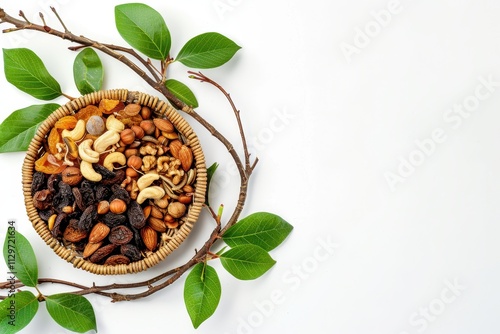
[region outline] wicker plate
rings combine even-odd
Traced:
[[[23,191],[25,199],[25,204],[28,216],[34,228],[46,243],[53,249],[56,254],[76,267],[97,274],[108,275],[132,273],[136,273],[156,265],[176,249],[189,234],[201,211],[205,196],[207,181],[206,167],[203,152],[197,136],[189,125],[172,106],[156,97],[142,93],[120,89],[95,92],[81,97],[71,101],[57,109],[41,124],[29,146],[23,165],[22,174]],[[132,102],[147,106],[157,115],[168,118],[174,125],[179,133],[183,136],[193,151],[194,163],[197,172],[194,197],[187,214],[187,219],[174,234],[169,242],[164,244],[149,256],[141,260],[127,265],[123,264],[113,266],[96,264],[84,259],[75,251],[64,246],[52,236],[46,222],[42,220],[33,204],[31,192],[31,184],[33,179],[34,165],[43,147],[43,141],[58,119],[64,116],[71,115],[82,108],[92,104],[97,104],[103,99],[113,99],[125,102]]]

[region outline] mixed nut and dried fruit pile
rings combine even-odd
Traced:
[[[168,119],[153,117],[150,108],[134,103],[126,103],[116,100],[102,99],[98,105],[90,105],[77,111],[74,115],[65,116],[59,119],[46,137],[39,157],[35,164],[32,186],[33,204],[42,220],[46,221],[51,234],[64,245],[71,248],[93,263],[109,265],[126,264],[143,259],[169,241],[186,219],[195,189],[196,170],[192,150],[185,139]]]

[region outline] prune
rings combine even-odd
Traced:
[[[112,228],[119,225],[123,225],[126,221],[127,219],[125,215],[121,214],[117,214],[110,212],[109,212],[102,216],[102,222],[106,224],[108,227]]]
[[[113,179],[116,175],[117,174],[112,171],[111,171],[105,167],[99,164],[93,164],[94,170],[98,173],[102,175],[102,179],[106,180]]]
[[[112,194],[111,190],[108,186],[102,185],[98,185],[96,188],[95,195],[96,201],[99,202],[103,200],[108,200],[109,198]]]
[[[44,210],[50,207],[52,203],[52,198],[53,198],[52,194],[48,189],[44,189],[35,193],[33,197],[33,203],[34,207],[40,210]]]
[[[71,186],[61,181],[58,184],[59,191],[57,193],[54,197],[52,202],[53,206],[57,211],[61,211],[63,207],[70,206],[74,202],[74,198]]]
[[[42,172],[37,171],[33,174],[33,178],[31,186],[31,195],[33,196],[36,192],[41,190],[45,188],[47,183],[47,179],[45,174]]]
[[[75,219],[72,219],[64,231],[63,236],[64,239],[73,243],[76,243],[82,241],[86,238],[88,234],[87,231],[81,230],[79,228],[79,221]]]
[[[141,229],[146,224],[146,220],[142,207],[135,201],[131,201],[128,207],[127,214],[127,215],[130,225],[137,229]]]
[[[79,189],[82,199],[83,205],[86,207],[95,203],[96,202],[94,190],[94,186],[89,182],[91,181],[83,180]]]
[[[78,230],[82,231],[89,232],[93,226],[97,221],[97,210],[95,205],[91,205],[84,210],[78,222]]]
[[[129,205],[131,200],[128,191],[120,186],[119,184],[113,184],[111,188],[112,194],[109,200],[110,202],[114,199],[117,198],[122,200],[128,205]]]
[[[124,225],[120,225],[112,228],[109,234],[108,238],[110,242],[116,245],[123,245],[128,243],[132,240],[133,236],[133,232],[125,226]]]
[[[125,244],[120,247],[120,253],[126,256],[132,261],[139,261],[142,257],[140,250],[135,245],[129,244]]]

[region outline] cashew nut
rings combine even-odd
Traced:
[[[117,119],[116,118],[114,115],[110,115],[106,120],[106,127],[108,130],[112,130],[118,132],[118,133],[124,130],[126,128],[125,127],[124,123]]]
[[[120,141],[120,136],[118,132],[113,130],[108,130],[94,141],[93,147],[96,152],[101,153],[105,151],[108,147],[117,143]]]
[[[70,131],[71,130],[64,129],[61,134],[63,138],[68,137],[74,140],[75,141],[79,141],[85,134],[85,121],[81,119],[79,120],[78,120],[74,129]]]
[[[97,182],[101,181],[102,177],[102,175],[96,172],[93,168],[92,163],[82,160],[80,165],[80,169],[83,177],[90,181]]]
[[[113,163],[117,163],[121,165],[125,165],[127,159],[126,158],[124,154],[120,152],[113,152],[106,156],[106,157],[103,162],[103,166],[107,168],[108,170],[113,171],[114,167]]]
[[[137,182],[137,185],[140,191],[151,185],[154,181],[159,179],[160,178],[159,174],[152,172],[153,173],[148,173],[140,177]]]
[[[165,192],[163,188],[158,186],[150,186],[140,191],[137,197],[137,203],[142,204],[145,200],[149,198],[152,199],[158,199],[162,198],[165,194]]]
[[[97,163],[99,160],[99,153],[92,150],[90,147],[92,144],[93,140],[91,139],[87,139],[83,141],[82,141],[78,147],[78,151],[79,155],[83,161],[86,161],[90,163]]]

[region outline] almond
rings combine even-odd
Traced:
[[[88,243],[85,247],[83,251],[83,258],[87,258],[91,256],[95,251],[101,247],[102,243],[102,241],[101,241],[97,243]]]
[[[140,232],[142,240],[144,244],[148,250],[153,251],[155,250],[158,242],[158,237],[157,233],[153,228],[148,225],[146,225],[146,226],[142,228]]]
[[[159,208],[155,206],[151,206],[151,216],[155,218],[163,219],[164,214],[163,213]]]
[[[193,162],[193,154],[191,149],[185,145],[182,145],[178,153],[179,157],[178,158],[181,162],[182,167],[184,171],[188,171],[190,169]]]
[[[98,243],[108,236],[110,229],[107,225],[101,222],[98,222],[92,229],[89,236],[89,243]]]
[[[132,103],[127,105],[126,105],[124,109],[124,113],[128,116],[133,116],[137,115],[141,111],[142,107],[141,105]]]
[[[154,118],[153,121],[155,126],[161,131],[168,132],[166,133],[171,133],[175,131],[175,129],[173,125],[169,120],[161,118]]]
[[[182,145],[181,141],[177,139],[173,140],[169,143],[169,149],[171,153],[174,158],[179,158],[179,150],[181,149]]]
[[[149,226],[150,226],[156,231],[161,233],[166,231],[166,226],[162,219],[157,218],[153,217],[150,217],[148,220]]]

